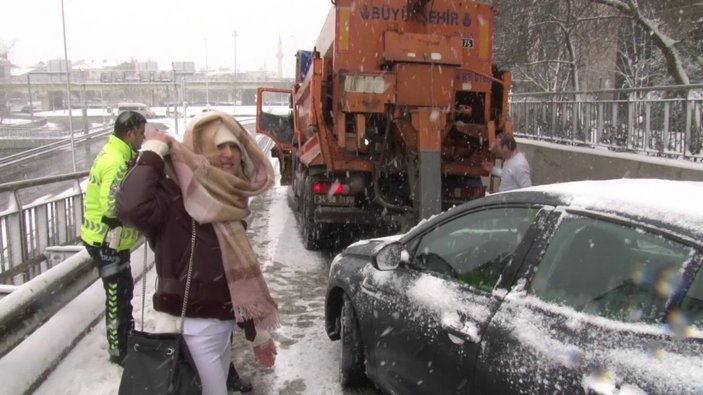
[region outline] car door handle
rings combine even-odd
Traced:
[[[452,324],[442,324],[442,328],[447,332],[449,337],[451,341],[458,344],[461,342],[467,341],[471,343],[479,343],[481,339],[478,330],[475,326],[470,324],[461,326],[456,325]]]

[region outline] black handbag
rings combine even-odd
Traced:
[[[200,395],[202,390],[200,378],[198,372],[182,334],[183,330],[183,319],[185,315],[192,271],[193,255],[195,244],[195,222],[193,219],[190,257],[183,305],[181,316],[180,333],[151,333],[133,330],[128,339],[128,351],[118,393],[120,395]],[[144,307],[146,277],[143,281],[142,304],[142,330],[144,319]],[[146,276],[146,245],[145,248],[145,269],[144,276]]]
[[[133,331],[128,340],[129,350],[125,363],[119,390],[119,395],[150,394],[201,394],[201,385],[198,373],[187,346],[181,333],[152,333],[137,331]]]

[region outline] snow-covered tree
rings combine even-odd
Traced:
[[[630,87],[689,83],[689,75],[701,75],[703,24],[703,1],[679,0],[492,0],[498,14],[495,23],[496,62],[502,67],[512,69],[517,90],[556,91],[582,89]]]
[[[662,52],[668,71],[675,83],[682,85],[689,85],[690,81],[687,73],[683,66],[681,57],[676,47],[677,41],[666,33],[664,24],[661,19],[652,15],[652,9],[644,0],[591,0],[592,2],[605,5],[613,8],[625,16],[629,17],[647,33],[650,35],[655,46]]]
[[[611,48],[614,39],[608,29],[604,29],[608,16],[587,0],[541,0],[537,1],[497,0],[493,2],[498,12],[495,25],[496,37],[496,57],[499,62],[506,62],[513,71],[516,84],[527,90],[560,91],[581,89],[584,81],[596,80],[598,62],[603,56],[604,48]]]

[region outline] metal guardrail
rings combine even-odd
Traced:
[[[67,244],[78,239],[83,215],[83,193],[79,182],[88,176],[88,170],[59,176],[53,176],[30,180],[0,184],[0,193],[10,193],[10,206],[7,210],[0,212],[0,283],[21,284],[29,280],[50,267],[51,262],[44,259],[44,250],[50,246]],[[49,200],[23,205],[19,198],[19,190],[66,181],[72,181],[72,186],[62,194]]]
[[[565,92],[552,93],[548,92],[510,94],[510,118],[513,122],[515,135],[523,137],[569,144],[603,148],[669,158],[703,162],[703,83],[685,86],[670,86],[616,90]]]
[[[5,156],[0,158],[0,170],[6,166],[15,164],[19,162],[33,158],[39,155],[48,154],[60,148],[70,146],[70,132],[68,133],[69,139],[65,135],[62,140],[61,140],[50,143],[34,148],[22,151],[16,154]],[[101,137],[112,133],[114,127],[111,126],[107,127],[101,127],[90,129],[88,134],[74,135],[74,144],[77,143],[83,142],[89,139]]]

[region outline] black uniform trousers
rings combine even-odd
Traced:
[[[128,337],[134,326],[134,321],[132,313],[133,308],[131,303],[133,295],[134,284],[130,266],[130,259],[131,251],[127,250],[118,252],[106,246],[100,247],[91,246],[86,244],[86,249],[93,260],[102,280],[106,295],[105,310],[106,333],[110,357],[118,362],[122,361],[126,357]]]

